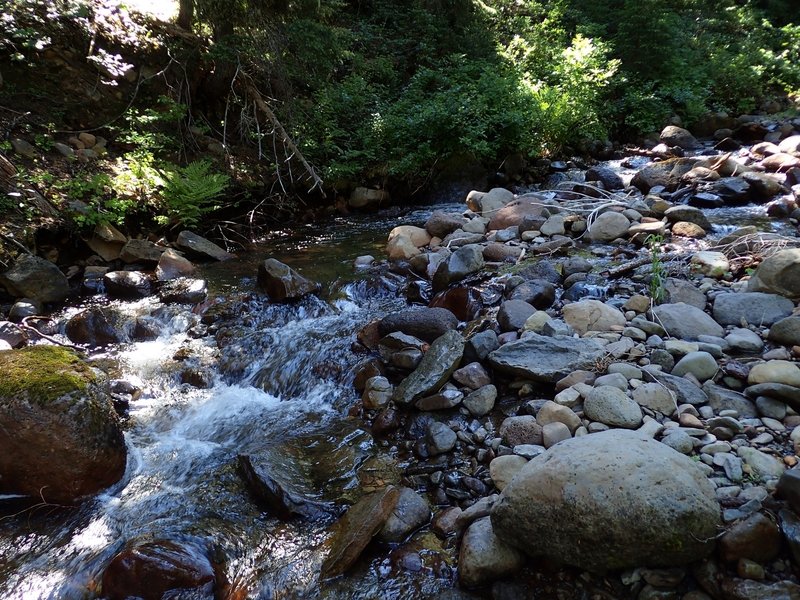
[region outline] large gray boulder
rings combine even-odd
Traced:
[[[270,300],[280,302],[296,300],[308,294],[316,292],[319,288],[319,284],[306,279],[290,267],[273,258],[269,258],[259,265],[257,281],[262,290],[267,294]]]
[[[398,385],[394,392],[393,401],[399,405],[406,406],[425,396],[438,391],[447,381],[460,363],[463,355],[465,343],[461,334],[456,331],[450,330],[433,342],[416,369]]]
[[[764,292],[778,294],[793,298],[800,296],[800,248],[793,248],[780,251],[764,259],[748,282],[747,292]]]
[[[740,325],[743,318],[749,324],[758,326],[765,325],[771,325],[784,318],[790,316],[794,308],[794,303],[786,297],[775,294],[759,292],[719,294],[714,301],[713,312],[714,320],[723,325]]]
[[[699,144],[694,136],[686,129],[673,125],[669,125],[664,128],[660,135],[660,141],[670,147],[677,146],[683,149],[691,150],[699,147]]]
[[[724,329],[710,316],[700,309],[681,302],[674,304],[663,304],[652,309],[655,320],[666,330],[667,334],[673,337],[685,340],[697,340],[699,336],[706,335],[717,337],[723,337]]]
[[[491,514],[495,532],[500,539],[534,556],[541,556],[595,572],[643,566],[664,567],[681,565],[698,560],[711,552],[720,524],[720,510],[712,485],[692,460],[659,442],[632,431],[610,430],[601,433],[565,440],[530,461],[504,489]]]
[[[601,242],[609,242],[625,236],[630,226],[630,220],[620,212],[608,211],[598,216],[590,226],[588,234],[591,240]]]
[[[69,284],[66,277],[55,264],[42,258],[28,254],[24,254],[17,259],[12,268],[0,276],[0,281],[11,295],[18,298],[27,298],[42,302],[59,302],[65,299],[69,292]]]
[[[595,364],[605,353],[603,346],[593,339],[577,339],[565,336],[552,337],[529,333],[523,339],[505,344],[489,354],[489,361],[493,368],[503,373],[520,376],[543,382],[555,382],[575,370],[593,368]]]

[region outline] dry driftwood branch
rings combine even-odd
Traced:
[[[260,111],[269,119],[277,134],[290,151],[290,156],[296,156],[307,172],[310,178],[315,183],[308,192],[318,188],[323,198],[326,197],[323,186],[323,182],[312,166],[308,162],[302,153],[278,119],[274,112],[269,106],[253,83],[247,82],[245,85],[245,90],[247,94],[254,102]]]
[[[616,278],[627,274],[640,267],[651,263],[652,259],[651,255],[648,252],[648,254],[618,266],[606,270],[601,273],[602,276],[608,278]],[[678,259],[680,255],[676,252],[663,254],[660,258],[662,262],[668,262]]]

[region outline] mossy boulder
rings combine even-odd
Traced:
[[[71,502],[99,491],[118,481],[125,472],[127,452],[120,424],[109,397],[101,390],[91,369],[73,352],[64,348],[51,346],[35,346],[0,353],[0,449],[0,492],[30,495],[55,503]]]

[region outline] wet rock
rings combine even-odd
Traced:
[[[437,391],[443,386],[460,363],[464,350],[464,340],[457,331],[449,331],[433,342],[415,371],[401,382],[397,387],[392,399],[399,405],[406,406],[423,397]]]
[[[494,407],[497,396],[497,390],[495,386],[490,384],[482,387],[468,394],[463,400],[463,404],[472,415],[476,417],[482,417],[489,413]]]
[[[464,394],[456,388],[450,384],[446,384],[440,391],[429,396],[426,396],[416,401],[415,406],[418,410],[427,411],[443,410],[456,407],[463,401]]]
[[[583,300],[563,306],[563,320],[582,336],[591,331],[610,331],[617,330],[621,331],[626,323],[625,316],[617,309],[597,300]]]
[[[800,248],[793,248],[780,251],[764,259],[748,282],[747,292],[763,292],[777,294],[791,298],[800,296]]]
[[[776,196],[784,191],[784,187],[776,175],[758,172],[751,172],[743,173],[742,178],[750,185],[750,197],[755,202],[765,202]]]
[[[124,336],[117,323],[118,317],[111,309],[97,306],[93,306],[80,312],[71,317],[66,323],[65,332],[67,336],[72,342],[92,346],[103,346],[123,342]]]
[[[459,576],[461,584],[466,587],[474,587],[512,574],[521,569],[525,562],[523,554],[513,547],[505,543],[495,534],[489,517],[485,517],[472,523],[466,532],[462,541],[459,556]]]
[[[622,390],[612,386],[600,386],[594,388],[589,394],[584,403],[584,410],[588,418],[610,426],[631,429],[637,428],[642,423],[642,413],[638,404],[627,396]]]
[[[698,187],[698,191],[712,194],[722,199],[724,203],[731,204],[746,203],[750,198],[750,186],[748,182],[739,176],[734,177],[723,177],[715,181],[702,184]]]
[[[781,534],[777,525],[770,519],[760,513],[756,513],[734,525],[719,539],[719,548],[722,559],[729,562],[735,562],[742,558],[749,559],[761,563],[766,563],[776,558],[780,550],[781,540]]]
[[[111,560],[102,577],[102,596],[111,600],[125,600],[133,597],[145,600],[160,600],[171,592],[192,590],[196,593],[210,594],[215,584],[214,568],[204,550],[193,544],[164,540],[147,540],[139,539],[131,542]]]
[[[561,442],[527,464],[504,490],[491,515],[497,536],[534,556],[543,556],[595,572],[638,566],[674,566],[692,562],[711,552],[721,515],[713,487],[691,460],[655,440],[644,438],[635,432],[612,430]]]
[[[487,330],[474,334],[466,343],[464,355],[464,359],[471,362],[478,361],[482,361],[487,358],[490,353],[498,348],[500,344],[496,333],[491,330]]]
[[[594,367],[596,363],[605,353],[603,346],[594,340],[544,336],[533,333],[527,333],[524,339],[505,344],[489,354],[489,360],[492,367],[503,373],[525,377],[538,381],[555,382],[578,369],[589,369]]]
[[[800,468],[794,467],[783,472],[778,482],[776,492],[778,496],[784,499],[795,512],[800,512]]]
[[[15,324],[8,321],[0,321],[0,341],[7,343],[10,348],[18,348],[24,346],[28,340],[27,334]]]
[[[497,314],[498,323],[502,331],[517,331],[523,328],[526,321],[536,310],[533,306],[521,300],[507,300],[501,304],[500,308]]]
[[[131,239],[122,247],[119,258],[126,263],[158,263],[162,255],[166,248],[149,241],[141,239]]]
[[[779,295],[759,292],[750,292],[748,293],[734,293],[717,295],[714,300],[713,312],[714,320],[723,325],[741,325],[743,319],[748,324],[761,326],[765,325],[769,326],[789,316],[794,308],[794,303],[789,299]]]
[[[787,581],[781,581],[776,583],[768,584],[746,579],[729,579],[722,582],[722,588],[725,600],[794,600],[800,597],[800,586],[794,583]]]
[[[451,284],[460,281],[469,275],[479,271],[484,267],[483,251],[481,246],[476,244],[468,244],[458,249],[448,258],[439,265],[433,278],[433,285],[434,291],[438,292],[444,290]]]
[[[142,298],[151,294],[150,280],[146,274],[138,271],[113,271],[105,274],[103,278],[103,283],[107,293],[111,298],[130,299]]]
[[[682,303],[675,304],[663,304],[655,307],[651,310],[658,321],[670,336],[685,340],[697,340],[699,336],[706,335],[721,337],[725,334],[723,328],[701,309]]]
[[[793,559],[795,564],[800,564],[800,519],[795,512],[786,509],[782,509],[779,514],[782,534],[787,542]]]
[[[695,165],[695,161],[687,158],[677,158],[649,164],[635,174],[631,181],[631,185],[637,187],[642,193],[647,194],[651,188],[658,186],[663,186],[668,191],[674,191],[680,183],[682,176],[689,172]]]
[[[536,413],[536,420],[543,427],[548,424],[557,422],[565,425],[570,433],[574,433],[577,428],[581,426],[581,421],[577,414],[569,408],[552,401],[546,401]]]
[[[606,190],[616,190],[624,188],[624,183],[621,177],[611,168],[600,166],[592,166],[586,172],[586,181],[597,181],[601,182]]]
[[[597,242],[609,242],[625,236],[630,226],[630,221],[621,213],[613,211],[609,211],[601,214],[594,220],[589,228],[588,234],[590,239]]]
[[[319,284],[311,281],[302,276],[290,267],[274,259],[270,258],[259,265],[258,274],[258,284],[272,301],[280,302],[297,300],[306,295],[314,293],[320,288]]]
[[[333,527],[332,534],[327,543],[330,548],[329,554],[323,563],[320,576],[322,580],[336,577],[346,572],[356,561],[374,536],[382,529],[394,508],[400,495],[400,490],[394,486],[389,486],[383,490],[366,496],[350,508],[344,516]]]
[[[28,348],[0,352],[0,371],[3,375],[0,391],[0,446],[4,449],[0,456],[0,492],[24,494],[53,503],[72,503],[87,495],[94,494],[119,480],[125,471],[127,451],[119,421],[110,399],[97,385],[92,370],[72,352],[55,346],[34,346]]]
[[[276,478],[268,462],[249,455],[240,454],[237,458],[237,466],[239,474],[245,482],[249,491],[258,504],[262,506],[273,516],[285,521],[297,516],[311,520],[317,520],[329,516],[335,511],[333,506],[306,498],[296,491],[291,489],[289,484]]]
[[[382,337],[395,332],[400,332],[426,341],[432,342],[447,332],[457,328],[459,320],[451,311],[445,308],[423,308],[407,309],[392,313],[381,319],[378,325],[379,332]]]
[[[491,379],[485,368],[478,362],[472,362],[457,370],[453,374],[453,379],[458,383],[472,390],[476,390],[481,387],[491,384]]]
[[[42,258],[29,254],[22,254],[15,262],[11,269],[0,275],[0,282],[13,297],[20,298],[29,298],[41,303],[59,302],[64,300],[69,292],[69,283],[66,277],[55,264]]]
[[[434,456],[451,451],[455,446],[457,437],[454,431],[444,423],[433,421],[428,426],[426,433],[425,439],[428,451],[430,455]]]
[[[440,308],[448,310],[454,314],[457,320],[467,322],[476,318],[483,307],[480,297],[480,293],[473,288],[467,287],[455,287],[442,292],[433,298],[430,304],[430,308]]]
[[[189,304],[198,304],[204,302],[207,297],[207,285],[205,280],[181,277],[167,282],[160,288],[158,295],[162,302],[166,303]]]
[[[223,261],[235,258],[235,256],[212,242],[188,230],[183,230],[178,236],[175,243],[178,247],[204,259],[210,259],[218,261]]]
[[[412,533],[429,522],[431,514],[430,508],[426,500],[409,487],[399,487],[400,493],[395,506],[377,536],[381,540],[387,542],[402,542]]]
[[[191,262],[176,251],[172,249],[166,249],[162,254],[156,268],[156,278],[160,281],[166,281],[182,277],[191,277],[195,272],[194,266]]]
[[[389,381],[384,376],[373,376],[366,381],[364,391],[362,397],[362,404],[366,410],[374,410],[382,407],[390,402],[393,391],[393,387]]]

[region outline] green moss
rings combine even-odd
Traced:
[[[52,401],[71,392],[84,390],[90,382],[94,381],[94,375],[88,366],[73,352],[64,348],[53,346],[33,346],[22,349],[0,352],[0,398],[8,398],[24,394],[38,402]]]

